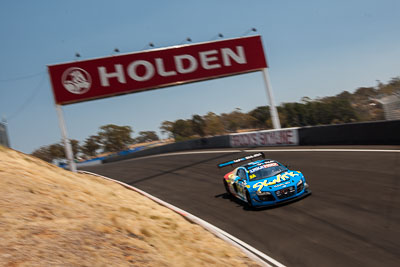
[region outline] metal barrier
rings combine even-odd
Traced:
[[[400,120],[396,120],[394,121],[383,121],[373,122],[355,123],[335,125],[304,127],[299,129],[299,146],[306,145],[400,145]]]

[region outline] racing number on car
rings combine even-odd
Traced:
[[[244,196],[244,186],[242,181],[238,181],[238,187],[237,185],[238,190],[238,194],[241,196]]]

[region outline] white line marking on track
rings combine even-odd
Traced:
[[[135,160],[151,158],[157,157],[161,157],[177,155],[201,154],[209,154],[228,153],[251,152],[255,152],[259,151],[266,152],[358,152],[391,153],[400,153],[400,150],[396,150],[372,149],[259,149],[253,148],[255,149],[246,149],[242,150],[238,149],[232,150],[216,150],[198,151],[176,152],[146,156],[130,159],[127,160]]]
[[[267,149],[263,149],[259,150],[256,149],[252,150],[243,150],[246,152],[260,151],[279,152],[376,152],[395,153],[400,153],[400,150],[392,150],[372,149],[270,149],[272,150]]]

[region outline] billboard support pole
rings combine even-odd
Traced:
[[[0,145],[3,145],[9,148],[11,148],[10,142],[9,140],[7,126],[7,122],[4,116],[1,122],[0,120]]]
[[[59,124],[64,144],[65,152],[67,158],[70,171],[75,172],[77,171],[75,162],[74,161],[73,153],[72,148],[70,141],[67,136],[67,132],[63,115],[62,109],[60,105],[56,104],[57,116],[58,116]]]
[[[278,113],[276,108],[271,86],[269,76],[268,69],[266,68],[265,67],[262,71],[266,89],[269,101],[270,110],[273,127],[275,129],[281,129],[280,121],[279,118]]]

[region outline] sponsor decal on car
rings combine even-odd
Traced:
[[[249,170],[249,173],[253,173],[262,169],[267,168],[279,166],[278,163],[270,163],[266,164],[263,164],[265,165],[258,166],[254,168]]]
[[[261,191],[264,186],[268,186],[283,182],[288,180],[292,177],[299,175],[298,173],[294,172],[284,172],[286,173],[277,175],[277,178],[271,181],[268,181],[267,179],[261,182],[259,182],[253,185],[253,188],[257,189],[257,191]]]
[[[232,181],[234,179],[235,175],[234,176],[234,171],[227,173],[224,177],[225,179],[228,183]]]
[[[287,185],[288,184],[290,184],[290,181],[287,182],[279,184],[272,186],[275,188]]]

